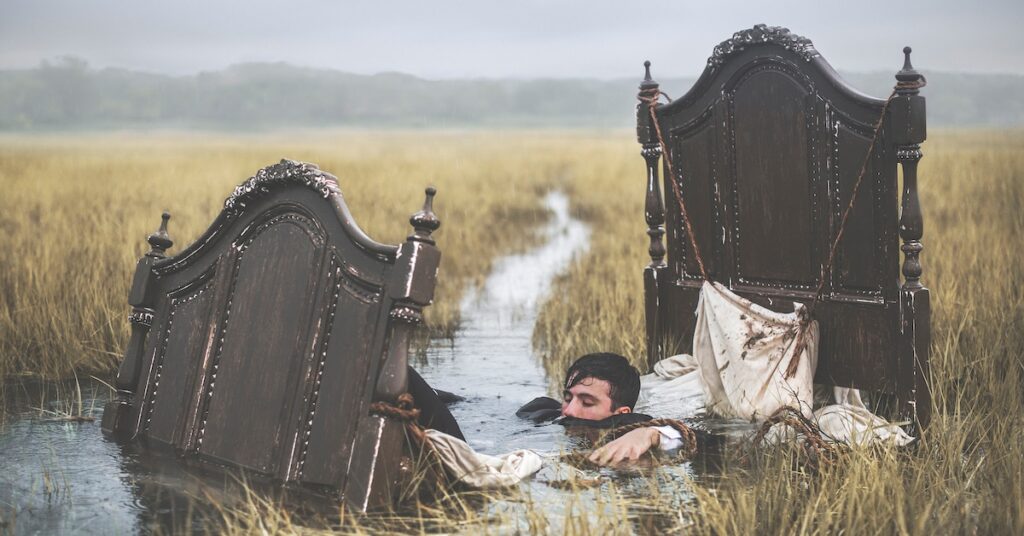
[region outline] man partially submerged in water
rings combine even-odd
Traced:
[[[650,416],[632,412],[640,393],[640,374],[623,356],[610,353],[595,353],[583,356],[575,361],[568,370],[563,385],[563,398],[562,402],[546,397],[537,398],[517,410],[517,416],[536,422],[553,421],[568,427],[609,428],[651,420]],[[588,459],[603,466],[635,460],[653,448],[668,450],[680,447],[682,443],[680,432],[669,426],[652,426],[633,430],[594,451]],[[444,403],[451,394],[431,389],[421,377],[410,368],[409,389],[421,411],[419,422],[422,426],[435,429],[464,440],[461,430]]]
[[[559,402],[547,397],[537,398],[520,408],[516,415],[539,423],[550,420],[568,427],[611,428],[651,420],[650,416],[633,412],[640,390],[639,372],[621,355],[610,353],[594,353],[581,356],[568,368],[563,385],[563,400]],[[589,460],[602,465],[608,465],[635,460],[653,448],[669,450],[682,446],[681,433],[669,426],[653,426],[635,429],[599,448],[590,455]]]

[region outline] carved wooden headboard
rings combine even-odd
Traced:
[[[166,233],[167,213],[159,231],[148,238],[153,249],[139,261],[130,294],[132,335],[117,377],[118,398],[105,408],[103,430],[117,438],[170,447],[181,456],[245,469],[279,480],[332,489],[359,509],[389,500],[397,481],[398,459],[405,441],[402,425],[370,414],[369,405],[378,400],[392,401],[405,390],[409,333],[432,298],[440,254],[430,234],[440,225],[432,210],[433,189],[428,189],[425,206],[410,219],[415,230],[401,246],[379,244],[366,236],[355,223],[332,176],[309,164],[285,160],[263,169],[235,189],[218,218],[197,241],[174,257],[165,258],[164,251],[173,244]]]
[[[792,301],[810,303],[822,277],[826,261],[885,103],[849,87],[813,47],[811,42],[782,28],[757,25],[718,45],[693,89],[673,102],[653,106],[676,176],[669,178],[647,100],[637,107],[637,130],[647,168],[646,218],[650,240],[650,264],[644,271],[648,360],[652,363],[666,356],[689,351],[695,322],[694,313],[702,280],[670,181],[678,182],[709,277],[757,303],[782,311],[792,312]],[[841,242],[815,311],[821,334],[816,382],[897,394],[905,410],[926,424],[930,408],[926,379],[929,341],[929,292],[919,284],[922,219],[917,197],[916,170],[925,133],[924,99],[917,90],[924,78],[912,68],[907,47],[905,65],[896,77],[902,84],[890,102]],[[649,65],[640,95],[656,94],[660,87],[650,77]],[[897,164],[903,168],[902,212],[898,207]],[[900,238],[905,258],[900,282]],[[659,172],[665,168],[665,184],[659,184]]]

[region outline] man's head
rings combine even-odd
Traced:
[[[562,415],[586,420],[601,420],[616,414],[631,412],[638,398],[640,389],[639,374],[624,356],[610,353],[595,353],[585,355],[576,360],[567,371],[563,389]]]

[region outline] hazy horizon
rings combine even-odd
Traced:
[[[167,75],[192,75],[246,63],[279,63],[367,75],[396,72],[431,80],[474,78],[493,79],[583,78],[610,80],[639,77],[643,59],[652,60],[657,78],[685,78],[699,75],[714,46],[737,31],[762,23],[785,26],[813,41],[816,48],[836,69],[845,72],[896,72],[902,63],[902,46],[914,46],[914,64],[918,69],[944,72],[1024,75],[1024,37],[1017,27],[1024,18],[1024,2],[994,0],[977,5],[948,0],[862,1],[854,9],[848,4],[814,5],[793,0],[689,4],[659,0],[636,7],[615,2],[574,0],[556,3],[532,0],[514,3],[456,2],[423,3],[404,0],[351,4],[306,0],[287,3],[228,1],[214,4],[185,0],[162,6],[116,0],[47,0],[6,0],[0,8],[0,69],[28,69],[64,56],[83,58],[95,69],[116,68]]]
[[[461,77],[429,77],[407,72],[392,70],[362,73],[329,67],[306,65],[288,61],[248,61],[235,63],[216,68],[206,69],[194,72],[172,73],[118,66],[99,66],[85,57],[69,54],[42,59],[35,65],[20,67],[0,67],[0,71],[26,71],[38,69],[47,66],[62,66],[67,61],[82,61],[88,69],[98,71],[108,70],[117,71],[125,71],[148,75],[167,76],[177,78],[188,78],[204,74],[220,73],[236,68],[251,66],[285,66],[293,68],[361,76],[409,76],[428,82],[443,82],[464,80],[495,81],[532,81],[555,80],[563,81],[580,80],[588,80],[606,82],[641,80],[643,72],[641,67],[637,76],[617,76],[613,77],[589,76],[477,76],[469,75]],[[915,63],[915,68],[925,74],[940,73],[950,75],[1024,77],[1024,73],[1002,72],[978,72],[947,70],[937,70],[920,67]],[[899,68],[887,69],[856,70],[836,69],[841,76],[862,75],[895,75]],[[702,73],[703,65],[699,70],[689,75],[681,75],[660,76],[655,69],[655,78],[661,81],[694,81]]]

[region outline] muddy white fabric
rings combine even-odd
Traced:
[[[901,446],[908,444],[914,439],[897,424],[891,423],[869,411],[861,398],[859,390],[836,387],[834,393],[836,404],[822,407],[815,411],[814,419],[825,436],[831,440],[848,444],[866,445],[881,442],[891,442]]]
[[[542,458],[536,453],[530,450],[517,450],[501,456],[492,456],[476,452],[464,441],[436,430],[428,429],[426,435],[449,474],[467,486],[478,489],[493,489],[509,487],[536,473],[542,467]]]
[[[691,354],[681,354],[666,358],[656,363],[653,368],[653,373],[641,377],[641,390],[639,399],[636,405],[636,411],[655,416],[676,418],[698,416],[704,412],[705,403],[703,389],[696,361]]]
[[[813,384],[818,336],[817,322],[811,322],[805,328],[799,320],[804,305],[796,303],[794,313],[777,313],[740,297],[718,283],[704,282],[697,308],[697,320],[693,341],[693,354],[696,360],[709,411],[720,416],[762,421],[784,406],[797,408],[808,416],[812,414]],[[798,359],[796,373],[787,379],[785,373],[793,359]],[[806,338],[800,356],[794,355],[798,348],[797,337]]]
[[[806,334],[806,344],[793,378],[784,378],[796,348],[793,339],[799,334],[802,305],[796,304],[793,313],[776,313],[742,298],[720,284],[705,282],[698,305],[693,353],[669,357],[655,364],[653,373],[641,377],[641,396],[637,410],[656,415],[696,416],[705,411],[724,417],[755,421],[763,420],[783,406],[799,408],[807,416],[815,420],[828,439],[849,444],[866,444],[891,441],[902,446],[914,440],[896,424],[892,424],[869,412],[856,389],[834,388],[836,403],[812,411],[813,395],[813,379],[817,357],[818,332],[816,323],[811,323]]]

